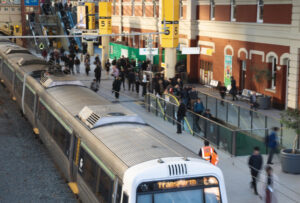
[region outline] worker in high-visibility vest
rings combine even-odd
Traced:
[[[205,140],[204,143],[205,146],[200,148],[199,155],[202,158],[208,161],[214,165],[217,165],[219,160],[218,158],[218,154],[217,153],[214,149],[213,147],[209,146],[209,141]]]

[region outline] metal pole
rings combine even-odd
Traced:
[[[158,100],[157,102],[158,98],[156,98],[155,102],[156,100],[155,109],[156,113],[155,113],[157,117],[158,113],[158,109],[157,111],[158,104]]]
[[[215,98],[216,102],[215,107],[215,116],[217,119],[218,115],[218,100],[219,99]]]
[[[238,128],[240,128],[240,106],[238,106]]]
[[[250,135],[252,136],[253,122],[253,117],[254,111],[252,111],[251,116],[251,124],[250,129],[251,127]]]
[[[228,106],[229,102],[227,102],[226,105],[226,123],[228,123],[228,115],[229,117],[228,112]]]
[[[206,110],[208,107],[208,103],[207,105],[208,101],[208,97],[209,96],[205,95],[206,106]]]
[[[175,106],[176,105],[172,104],[172,117],[173,125],[175,125]]]
[[[236,131],[232,131],[232,155],[235,156],[236,156]]]

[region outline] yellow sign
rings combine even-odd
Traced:
[[[178,46],[179,38],[179,0],[163,0],[162,11],[162,23],[161,21],[162,32],[166,32],[165,33],[161,35],[161,46],[165,48],[174,48]],[[166,28],[164,31],[164,27]]]
[[[111,2],[99,2],[99,34],[112,34],[112,17],[111,19],[112,13],[112,9]]]
[[[87,19],[88,21],[88,29],[95,29],[95,3],[85,3],[86,8],[87,12],[86,13],[88,17]]]
[[[165,63],[161,63],[161,67],[166,68],[166,64]]]

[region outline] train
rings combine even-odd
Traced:
[[[91,90],[81,83],[76,76],[53,73],[49,72],[50,66],[46,61],[30,53],[30,51],[5,39],[0,39],[0,81],[10,93],[12,99],[16,101],[22,113],[32,125],[33,131],[43,143],[62,175],[68,183],[71,189],[79,198],[83,202],[120,203],[168,203],[187,202],[228,203],[222,170],[201,159],[191,151],[150,126],[136,114],[117,103],[112,103]]]

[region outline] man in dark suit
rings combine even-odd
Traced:
[[[177,115],[177,133],[180,134],[182,133],[182,129],[181,125],[182,121],[184,118],[186,114],[186,106],[182,101],[181,99],[179,100],[180,104],[178,108]]]

